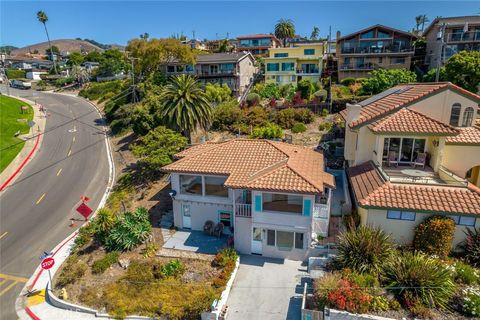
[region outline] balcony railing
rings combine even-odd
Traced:
[[[356,65],[350,64],[345,64],[340,66],[340,69],[343,70],[373,70],[377,68],[378,68],[378,66],[374,64],[370,63],[367,63],[363,64],[354,64]]]
[[[247,217],[251,218],[252,214],[252,211],[251,204],[245,204],[237,203],[236,206],[235,210],[236,216],[241,217]]]
[[[303,74],[318,74],[320,72],[319,69],[306,70],[300,69],[295,72],[300,75]]]
[[[446,34],[446,42],[467,42],[480,41],[480,30],[478,31],[458,32],[450,33]]]
[[[351,48],[342,48],[341,51],[342,54],[379,54],[398,53],[402,53],[413,52],[413,48],[411,47],[373,47],[353,47]]]

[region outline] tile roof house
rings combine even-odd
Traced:
[[[410,243],[413,238],[414,227],[432,214],[449,215],[457,222],[454,244],[457,244],[464,239],[463,230],[467,227],[480,227],[480,192],[480,129],[476,124],[476,117],[480,101],[479,96],[450,83],[423,83],[421,84],[402,84],[354,105],[349,104],[341,113],[346,122],[345,143],[345,157],[349,165],[348,174],[354,198],[363,224],[376,225],[391,233],[396,240],[403,243]]]
[[[262,254],[266,256],[296,259],[304,259],[308,254],[313,233],[326,236],[330,211],[331,189],[335,188],[335,181],[332,175],[325,172],[323,155],[305,147],[267,140],[234,139],[225,142],[199,144],[176,154],[177,161],[161,169],[171,174],[172,189],[176,192],[173,203],[174,213],[174,222],[177,227],[201,231],[207,219],[217,223],[222,222],[233,236],[236,249],[240,252]]]

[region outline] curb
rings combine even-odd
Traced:
[[[33,159],[34,155],[37,150],[40,143],[41,137],[44,133],[38,132],[36,136],[36,140],[34,145],[32,149],[19,166],[14,171],[5,181],[0,187],[0,194],[9,185],[20,172],[26,165],[29,160]],[[7,97],[11,97],[25,102],[30,104],[33,110],[35,116],[36,111],[35,106],[37,106],[37,103],[33,101],[21,97],[10,95]],[[15,159],[15,157],[12,161],[12,163]],[[5,169],[9,168],[7,166]],[[43,128],[44,130],[45,132],[45,128]],[[21,150],[19,153],[20,154]]]
[[[27,292],[29,287],[31,291],[33,290],[43,271],[43,270],[39,264],[35,271],[25,285],[16,301],[16,312],[20,319],[26,313],[32,320],[40,320],[29,307],[22,304],[25,292]],[[93,218],[98,210],[104,206],[113,187],[115,179],[115,167],[109,138],[107,134],[107,130],[105,128],[104,133],[105,142],[109,167],[109,180],[104,194],[91,218]],[[70,242],[73,242],[78,234],[78,231],[75,231],[69,235],[54,248],[52,257],[60,251],[64,246]],[[106,121],[97,106],[84,98],[84,100],[93,106],[103,121]],[[59,267],[64,261],[59,262]],[[80,98],[79,96],[69,95]],[[53,93],[57,95],[62,93]],[[55,273],[53,271],[52,277]],[[86,223],[89,223],[89,219]],[[47,289],[48,287],[48,281],[47,283]]]

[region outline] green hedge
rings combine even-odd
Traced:
[[[6,69],[6,75],[9,80],[15,79],[19,79],[26,78],[26,71],[22,70],[12,69]]]

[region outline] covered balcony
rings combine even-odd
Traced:
[[[240,217],[252,218],[252,204],[251,191],[249,190],[234,190],[234,197],[235,201],[234,204],[235,216]]]

